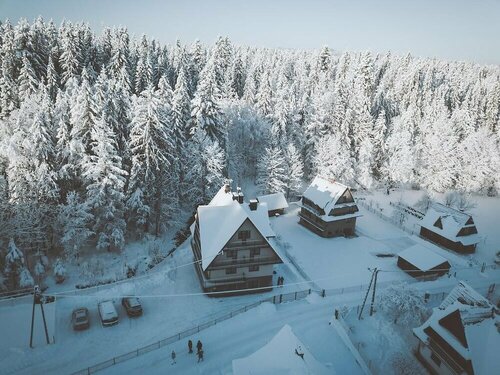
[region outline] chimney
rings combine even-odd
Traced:
[[[249,207],[251,211],[253,211],[257,210],[258,202],[258,200],[256,199],[251,199],[249,202]]]
[[[224,186],[224,191],[225,193],[229,193],[231,192],[231,188],[229,183],[225,183]]]
[[[241,205],[244,201],[244,195],[241,189],[241,187],[237,187],[238,201]]]

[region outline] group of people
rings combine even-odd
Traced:
[[[199,339],[196,345],[197,351],[198,362],[203,361],[204,358],[203,345]],[[188,352],[189,354],[193,353],[193,342],[190,340],[188,340]],[[172,350],[171,355],[172,361],[171,365],[176,364],[176,354],[175,350]]]
[[[277,280],[277,284],[278,286],[282,286],[284,283],[284,278],[283,276],[279,276]]]

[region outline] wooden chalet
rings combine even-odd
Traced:
[[[195,267],[203,290],[207,292],[218,292],[223,291],[235,293],[245,293],[244,289],[257,288],[263,288],[256,291],[267,291],[266,287],[272,287],[273,265],[283,262],[271,242],[275,235],[270,226],[267,205],[263,203],[256,202],[251,204],[243,202],[243,195],[239,189],[235,194],[231,192],[229,186],[224,186],[209,204],[198,207],[195,221],[191,227],[192,236],[191,245],[195,260]]]
[[[500,368],[500,357],[498,351],[500,347],[500,321],[496,308],[486,299],[464,282],[460,282],[445,299],[438,308],[434,309],[430,318],[420,327],[414,329],[413,331],[418,340],[417,355],[420,360],[433,374],[452,375],[464,374],[473,375],[489,375],[497,373]]]
[[[428,209],[424,217],[421,221],[420,235],[424,238],[444,247],[460,253],[471,253],[475,252],[476,246],[481,240],[474,222],[472,216],[465,213],[438,203],[433,203]]]
[[[301,200],[301,207],[299,223],[314,232],[323,237],[346,236],[353,236],[355,232],[356,219],[360,216],[358,208],[355,202],[350,189],[346,186],[336,181],[330,181],[321,177],[316,177],[304,193]]]

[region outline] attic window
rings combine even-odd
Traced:
[[[473,218],[471,217],[469,217],[469,218],[465,224],[466,225],[470,225],[474,224]]]
[[[437,218],[439,219],[434,223],[434,226],[438,228],[443,229],[441,218]]]
[[[238,239],[245,241],[249,238],[250,238],[250,230],[243,230],[238,232]]]

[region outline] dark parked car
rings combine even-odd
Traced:
[[[72,313],[72,321],[73,329],[76,330],[83,330],[89,328],[90,324],[89,313],[87,308],[83,307],[75,309]]]
[[[134,297],[126,297],[122,298],[122,304],[124,307],[129,317],[134,317],[142,315],[143,312],[142,307],[140,303],[138,298]]]
[[[101,320],[103,326],[110,326],[118,323],[119,319],[118,314],[114,306],[113,301],[109,300],[108,301],[104,301],[99,303],[98,306],[99,313]]]

